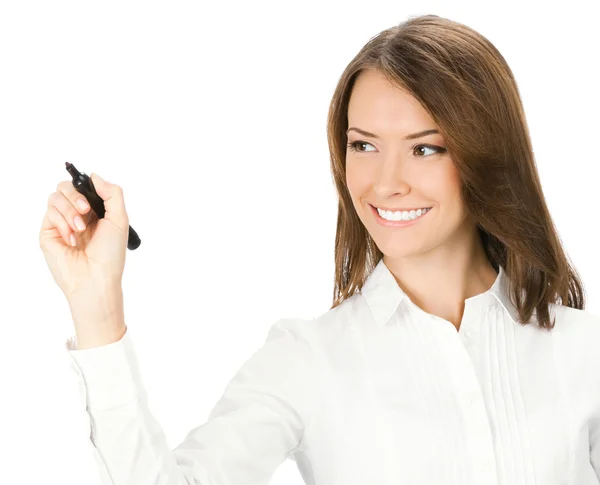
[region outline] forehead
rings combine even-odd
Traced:
[[[351,93],[348,109],[348,118],[350,125],[354,123],[369,131],[377,130],[384,131],[395,128],[399,130],[411,130],[422,125],[432,126],[433,120],[417,99],[405,90],[394,84],[379,71],[371,69],[360,73],[357,78]]]

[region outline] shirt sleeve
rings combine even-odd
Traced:
[[[314,351],[307,336],[308,325],[301,319],[280,319],[271,326],[264,344],[241,367],[227,385],[223,394],[214,407],[205,423],[192,429],[174,450],[169,449],[163,430],[150,411],[129,329],[119,341],[95,348],[76,350],[76,337],[69,338],[66,344],[71,360],[71,366],[77,374],[82,398],[89,420],[90,438],[102,485],[146,485],[150,483],[176,485],[201,485],[268,484],[275,470],[291,453],[303,448],[302,438],[311,416],[319,390],[319,373],[315,363]]]
[[[590,463],[595,472],[598,479],[600,482],[600,372],[599,374],[600,366],[600,317],[594,315],[593,327],[595,331],[588,340],[591,344],[591,352],[593,355],[590,368],[597,370],[592,373],[594,381],[590,390],[589,394],[595,402],[595,410],[589,422],[589,436],[590,458]]]

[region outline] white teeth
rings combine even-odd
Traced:
[[[422,209],[407,211],[399,211],[395,212],[378,209],[377,210],[380,216],[385,219],[391,221],[412,220],[416,219],[427,212],[431,208],[422,208]]]

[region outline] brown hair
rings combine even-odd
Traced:
[[[548,210],[540,183],[520,95],[512,72],[504,58],[488,39],[463,24],[432,14],[414,17],[371,38],[350,63],[341,76],[330,104],[327,123],[331,168],[339,198],[335,250],[335,282],[332,309],[360,290],[368,276],[383,256],[357,215],[346,185],[345,163],[348,121],[347,114],[351,90],[360,72],[366,69],[376,69],[399,87],[409,92],[417,99],[439,127],[451,157],[460,174],[463,200],[476,222],[487,257],[496,270],[502,265],[513,286],[510,291],[522,324],[528,323],[534,311],[541,328],[552,330],[556,321],[550,321],[549,303],[555,303],[581,309],[585,306],[584,289],[577,272],[566,255]]]

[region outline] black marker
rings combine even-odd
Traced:
[[[86,174],[77,170],[74,165],[65,161],[66,169],[73,178],[72,183],[76,190],[86,198],[92,208],[99,218],[103,218],[105,214],[104,200],[97,194],[91,178]],[[141,240],[135,230],[129,225],[129,231],[127,248],[134,251],[141,244]]]

